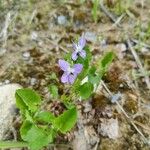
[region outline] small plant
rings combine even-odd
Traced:
[[[132,6],[133,1],[131,0],[117,0],[114,10],[117,15],[120,15],[125,12],[127,13],[131,13],[130,12],[128,9]]]
[[[97,16],[98,12],[99,0],[93,0],[93,2],[92,15],[94,20],[97,24]]]
[[[69,52],[69,53],[65,55],[64,59],[59,59],[58,64],[63,73],[61,77],[59,77],[65,89],[67,88],[67,92],[65,92],[61,95],[59,95],[59,88],[57,85],[53,84],[50,85],[49,88],[51,95],[54,99],[60,99],[61,103],[62,101],[66,107],[66,108],[62,114],[56,116],[52,113],[48,111],[41,110],[41,97],[33,90],[28,88],[20,89],[16,90],[16,105],[20,110],[22,117],[22,121],[23,121],[22,125],[20,129],[20,133],[21,137],[24,142],[15,142],[10,144],[8,141],[0,142],[0,148],[17,147],[28,147],[32,150],[39,150],[51,143],[53,143],[56,136],[60,133],[64,134],[72,129],[75,125],[77,121],[77,115],[76,100],[88,100],[93,94],[99,84],[102,77],[106,72],[110,63],[111,63],[114,57],[113,52],[109,52],[104,55],[98,62],[94,64],[92,59],[92,55],[89,48],[86,44],[86,41],[83,35],[77,43],[73,43],[73,52]],[[50,77],[58,81],[58,79],[54,73]]]

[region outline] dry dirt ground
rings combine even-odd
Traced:
[[[72,42],[75,38],[85,32],[85,34],[95,60],[99,59],[105,52],[111,50],[115,52],[116,56],[107,73],[103,78],[105,84],[111,93],[116,94],[120,91],[122,99],[118,102],[124,109],[130,118],[127,117],[116,104],[111,104],[108,96],[109,92],[104,87],[100,86],[95,96],[89,100],[89,103],[82,103],[78,104],[79,112],[79,122],[76,128],[71,132],[66,135],[61,135],[56,139],[56,143],[66,143],[66,145],[74,140],[76,131],[79,131],[79,125],[82,121],[82,127],[84,131],[84,135],[86,139],[87,149],[108,150],[149,150],[150,146],[147,142],[150,141],[150,86],[149,82],[150,68],[150,22],[149,18],[150,14],[150,0],[134,0],[128,7],[126,0],[122,1],[122,12],[118,11],[116,0],[111,0],[105,1],[103,6],[98,5],[97,22],[94,22],[91,12],[93,6],[92,2],[88,0],[82,3],[76,0],[61,1],[57,0],[16,1],[11,0],[5,1],[2,0],[0,19],[0,41],[1,45],[0,50],[0,80],[1,84],[14,83],[18,83],[24,87],[30,87],[35,89],[44,97],[45,109],[50,110],[55,102],[51,102],[47,87],[53,81],[49,78],[53,71],[59,74],[58,71],[57,60],[71,50]],[[103,133],[102,127],[113,123],[117,126],[109,130],[117,130],[115,135],[112,133]],[[20,137],[17,131],[21,123],[16,121],[19,116],[19,113],[14,119],[14,125],[18,140]],[[14,139],[13,135],[10,131],[5,139]],[[140,133],[135,129],[134,124],[141,131]],[[90,107],[89,111],[85,111],[88,104]],[[57,106],[53,111],[59,111]],[[68,149],[66,148],[55,148],[53,149]],[[58,101],[56,105],[61,105]],[[82,143],[75,143],[78,145]],[[144,136],[147,141],[145,142]]]

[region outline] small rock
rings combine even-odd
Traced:
[[[33,31],[31,34],[31,40],[32,40],[36,41],[38,37],[38,36],[37,32]]]
[[[10,82],[10,80],[6,80],[5,79],[4,84],[9,84]]]
[[[96,42],[97,38],[96,34],[93,32],[86,32],[85,35],[84,35],[86,40],[92,42]]]
[[[6,53],[6,49],[4,48],[0,48],[0,57],[4,55]]]
[[[31,86],[33,86],[37,83],[37,79],[35,78],[31,78],[30,83]]]
[[[125,53],[127,50],[127,48],[125,44],[124,43],[120,43],[116,45],[116,49],[118,58],[121,60],[125,57],[126,53]]]
[[[30,59],[30,52],[26,51],[25,53],[24,51],[22,55],[24,60],[26,60],[26,61]]]
[[[143,47],[142,46],[141,51],[142,53],[147,54],[148,54],[149,50],[147,48]]]
[[[115,139],[119,137],[119,129],[118,120],[116,119],[110,118],[112,119],[103,119],[101,125],[98,129],[98,132],[104,136],[107,136],[112,139]]]
[[[86,113],[90,112],[92,110],[92,106],[89,102],[88,100],[87,102],[83,103],[84,109],[83,111]]]
[[[87,150],[87,142],[85,138],[85,137],[84,133],[81,129],[79,133],[79,131],[77,132],[75,132],[75,137],[72,144],[73,146],[73,150],[79,150],[79,149],[83,150]]]
[[[60,15],[59,17],[58,15],[57,21],[59,25],[66,25],[67,21],[66,17],[62,15]]]
[[[15,106],[15,92],[16,90],[21,88],[21,86],[17,84],[6,84],[8,85],[4,85],[0,86],[0,139],[2,139],[6,130],[8,130],[11,125],[12,121],[16,111],[14,110],[16,109]]]
[[[50,36],[51,39],[54,40],[58,37],[57,36],[55,33],[52,33]]]
[[[91,146],[90,149],[91,150],[92,148],[91,147],[95,146],[95,144],[96,146],[98,142],[99,144],[99,138],[96,132],[95,131],[93,126],[85,126],[84,129],[85,139],[86,137],[87,143]]]
[[[38,44],[40,46],[44,45],[43,44],[43,41],[39,41]]]
[[[121,44],[117,44],[116,46],[119,51],[124,52],[128,49],[127,48],[125,44],[123,43],[119,43]]]
[[[106,39],[102,39],[100,42],[100,44],[103,48],[107,46],[107,42]]]
[[[105,117],[109,117],[109,118],[113,116],[112,108],[107,106],[108,107],[104,107],[106,108],[102,111],[102,115]]]
[[[122,95],[119,91],[118,93],[113,95],[111,98],[111,102],[114,103],[115,103],[122,98]]]

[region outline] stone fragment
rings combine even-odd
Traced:
[[[6,84],[8,85],[4,85],[0,86],[0,141],[3,138],[5,131],[9,129],[11,125],[13,118],[14,117],[16,113],[15,98],[15,92],[16,90],[21,88],[21,86],[17,84]]]

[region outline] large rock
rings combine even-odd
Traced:
[[[21,86],[17,84],[6,84],[8,85],[4,85],[0,86],[0,140],[2,139],[6,130],[11,126],[12,120],[15,114],[15,108],[16,110],[15,103],[15,91],[20,88],[21,88]]]

